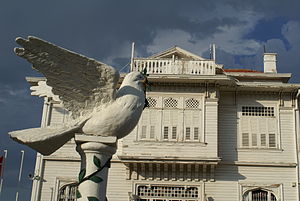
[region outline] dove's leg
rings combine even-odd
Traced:
[[[77,194],[76,192],[78,198],[77,201],[85,201],[89,200],[98,201],[106,201],[106,191],[108,172],[108,168],[110,160],[112,156],[116,151],[115,141],[110,144],[99,142],[86,140],[88,141],[84,141],[83,142],[81,138],[80,141],[76,141],[77,145],[76,149],[79,153],[81,157],[81,170],[79,174],[79,184]],[[74,139],[76,140],[76,135]],[[106,141],[105,139],[101,141]]]

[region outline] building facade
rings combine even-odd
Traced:
[[[131,134],[119,141],[117,153],[113,157],[109,174],[107,196],[109,201],[123,201],[127,200],[146,201],[290,201],[299,200],[299,151],[299,106],[298,102],[300,85],[287,83],[292,74],[286,73],[277,73],[276,62],[276,54],[264,53],[264,72],[241,69],[227,69],[217,63],[212,59],[205,59],[178,47],[174,47],[147,58],[133,58],[131,71],[141,71],[146,67],[151,88],[146,92],[149,105],[144,111],[138,124]],[[75,149],[76,143],[72,140],[50,156],[37,155],[31,201],[71,201],[76,200],[75,196],[77,176],[80,168],[80,158]],[[60,125],[68,121],[68,114],[57,98],[46,96],[44,104],[42,126]],[[28,82],[35,87],[40,82],[44,82],[43,78],[27,78]]]

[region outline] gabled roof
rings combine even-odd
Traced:
[[[175,46],[159,53],[157,53],[149,57],[150,58],[156,59],[165,58],[172,58],[173,55],[177,56],[180,60],[181,58],[185,59],[200,60],[208,60],[199,56],[181,48],[177,46]]]

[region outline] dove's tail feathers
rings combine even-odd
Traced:
[[[15,131],[9,132],[10,137],[14,140],[18,142],[26,145],[30,147],[44,155],[49,155],[56,151],[58,149],[73,137],[75,133],[79,131],[81,128],[80,124],[72,127],[58,127],[50,128],[52,127],[40,128],[34,128]]]

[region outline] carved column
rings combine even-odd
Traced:
[[[110,165],[110,160],[112,156],[116,151],[116,138],[114,137],[87,136],[81,135],[76,135],[75,140],[77,144],[76,150],[80,154],[81,158],[81,169],[78,177],[79,183],[78,189],[76,193],[77,201],[106,201],[106,190],[108,174],[108,169]]]

